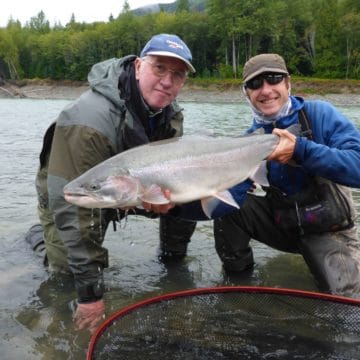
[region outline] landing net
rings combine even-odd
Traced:
[[[104,322],[91,339],[87,356],[87,360],[124,359],[134,360],[139,359],[169,360],[180,359],[193,360],[256,359],[304,359],[349,360],[360,359],[360,300],[311,292],[285,289],[260,287],[229,286],[189,290],[158,296],[127,307],[115,313]]]

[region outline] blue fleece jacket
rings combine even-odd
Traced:
[[[319,176],[346,186],[360,188],[360,133],[353,123],[337,110],[334,106],[327,102],[318,100],[306,101],[299,97],[291,96],[292,105],[290,114],[269,125],[259,125],[254,121],[251,127],[245,132],[249,134],[261,128],[267,133],[271,133],[275,127],[283,129],[299,122],[299,110],[304,108],[309,120],[312,133],[312,140],[302,136],[297,137],[293,158],[299,166],[295,167],[273,161],[269,162],[269,169],[268,178],[270,185],[277,187],[285,194],[292,195],[305,189],[313,176]],[[197,220],[208,219],[202,212],[200,202],[193,202],[174,210],[174,214],[181,217]],[[238,185],[229,190],[240,207],[246,201],[247,191],[251,188],[252,182],[248,180]],[[213,212],[212,218],[221,217],[237,209],[227,204],[221,203]]]
[[[291,97],[293,111],[290,115],[280,119],[272,126],[264,127],[265,133],[271,133],[274,127],[283,129],[299,122],[298,115],[300,109],[304,108],[308,117],[312,134],[312,141],[305,137],[297,137],[293,158],[300,167],[293,168],[274,161],[270,161],[270,168],[268,176],[270,185],[276,186],[286,194],[291,195],[301,191],[307,186],[310,177],[319,176],[340,184],[350,187],[360,187],[360,133],[353,123],[328,102],[316,100],[310,101],[305,101],[301,98]],[[252,130],[257,126],[253,123]]]

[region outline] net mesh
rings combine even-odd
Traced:
[[[360,359],[360,301],[336,297],[297,292],[274,290],[262,290],[237,287],[230,288],[213,288],[199,292],[193,291],[158,297],[120,311],[103,324],[93,338],[88,351],[88,359],[98,360],[109,359],[271,359]]]

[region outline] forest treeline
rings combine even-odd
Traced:
[[[138,54],[149,38],[156,33],[174,33],[183,38],[192,51],[197,72],[195,76],[205,78],[212,77],[223,78],[240,77],[244,62],[253,55],[265,52],[275,52],[281,54],[286,60],[291,74],[323,78],[360,79],[360,0],[203,0],[205,10],[201,11],[191,9],[189,0],[176,0],[176,11],[171,13],[164,11],[139,16],[134,14],[126,1],[118,17],[109,16],[108,22],[89,23],[78,23],[74,15],[66,25],[56,24],[51,27],[45,13],[41,11],[24,25],[11,18],[6,27],[0,29],[0,75],[7,79],[25,79],[39,78],[79,80],[85,80],[90,67],[95,63],[113,57],[121,57],[128,54]]]

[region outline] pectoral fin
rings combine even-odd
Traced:
[[[170,202],[170,200],[165,197],[162,190],[158,185],[154,184],[147,188],[146,188],[140,198],[143,202],[145,202],[153,204],[166,204]]]
[[[239,208],[239,206],[229,191],[225,191],[217,193],[212,197],[208,197],[201,200],[202,209],[209,219],[210,219],[212,214],[215,209],[220,203],[220,201],[224,202],[228,204],[237,208]]]
[[[264,160],[255,168],[253,169],[249,175],[249,178],[255,182],[256,183],[263,186],[269,186],[267,175],[268,172],[266,164],[266,160]]]
[[[214,195],[216,198],[228,204],[237,208],[239,208],[239,206],[233,197],[231,193],[227,190],[222,192],[221,192]]]

